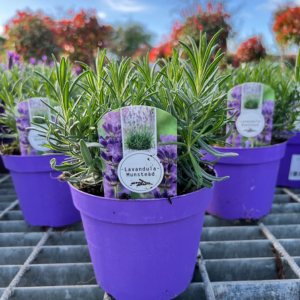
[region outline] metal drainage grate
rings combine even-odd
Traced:
[[[300,191],[277,188],[271,213],[262,219],[260,224],[252,221],[234,222],[219,219],[209,215],[205,216],[204,225],[197,263],[192,281],[188,288],[177,300],[200,300],[205,299],[230,300],[237,299],[242,300],[255,299],[274,300],[279,299],[300,300],[300,201],[297,195]],[[78,223],[58,230],[50,228],[28,226],[24,220],[18,204],[12,182],[9,175],[1,174],[0,180],[0,299],[32,300],[77,299],[87,300],[110,299],[96,283],[95,277],[88,250],[82,224]]]

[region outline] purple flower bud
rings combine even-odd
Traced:
[[[119,155],[112,156],[112,161],[114,165],[120,164],[119,163],[122,159],[122,154],[117,154]]]
[[[167,190],[165,188],[164,190],[160,195],[159,189],[156,189],[153,191],[152,192],[155,198],[167,198],[171,195],[169,195]]]
[[[36,61],[35,58],[30,58],[30,60],[29,60],[31,65],[35,65]]]
[[[113,144],[108,144],[107,146],[107,150],[108,150],[110,155],[114,156],[117,155],[117,156],[120,155],[122,150],[121,149],[122,146],[121,143],[117,143]]]
[[[115,186],[117,186],[119,184],[119,180],[115,170],[113,169],[111,169],[111,173],[103,173],[103,177],[108,181],[110,185]]]
[[[105,154],[107,153],[104,153],[104,152],[100,150],[100,155],[105,161],[109,161],[109,157]]]
[[[42,59],[45,63],[47,61],[47,57],[48,56],[44,55],[43,54]]]
[[[13,52],[7,51],[8,57],[9,58],[14,58],[15,53]]]
[[[102,146],[106,148],[108,143],[106,139],[99,135],[99,142]]]
[[[19,61],[20,57],[20,55],[16,53],[15,53],[13,58],[17,61]]]
[[[53,60],[50,64],[50,66],[54,67],[55,65],[54,61]]]
[[[21,142],[24,146],[29,146],[29,142],[27,138],[28,137],[23,136],[23,138],[22,136],[20,140]]]

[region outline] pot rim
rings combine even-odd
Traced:
[[[266,149],[274,147],[282,146],[283,144],[287,144],[289,140],[286,140],[286,141],[278,143],[274,145],[265,146],[259,147],[246,148],[240,147],[242,148],[236,147],[224,147],[216,146],[212,145],[213,148],[226,149],[230,150],[234,150],[235,152],[235,150],[239,151],[248,150],[248,151],[260,149]]]
[[[162,201],[169,200],[168,198],[161,198],[141,199],[131,199],[125,200],[127,199],[108,198],[94,195],[84,192],[74,187],[71,183],[67,181],[71,189],[72,189],[81,194],[86,195],[95,199],[102,199],[115,202],[116,201],[120,202],[124,202],[129,203],[133,201],[140,202],[145,202]],[[196,194],[210,188],[204,187],[202,187],[202,188],[193,192],[182,195],[170,197],[171,200],[183,198],[190,195]],[[213,186],[211,189],[212,189],[215,187]],[[132,201],[127,201],[130,200]]]
[[[3,157],[8,158],[6,157],[11,157],[15,158],[19,157],[26,158],[38,158],[42,157],[59,156],[63,156],[67,157],[67,155],[65,154],[61,154],[53,153],[45,155],[23,155],[25,156],[19,155],[5,155],[1,153],[0,152],[0,156]]]
[[[50,161],[53,157],[61,163],[67,156],[63,155],[57,155],[53,154],[51,155],[34,155],[30,156],[30,155],[26,156],[18,155],[1,155],[3,162],[5,166],[9,171],[22,173],[37,173],[41,172],[62,173],[51,168]]]
[[[263,147],[245,148],[238,148],[234,147],[230,148],[224,147],[213,146],[214,149],[220,152],[225,153],[237,153],[239,156],[228,156],[220,157],[216,164],[235,165],[253,165],[269,163],[276,161],[281,160],[285,153],[286,148],[288,144],[287,141],[277,144]],[[216,159],[216,156],[211,154],[206,151],[206,155],[203,160],[212,161]]]

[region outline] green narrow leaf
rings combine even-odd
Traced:
[[[201,187],[201,186],[203,182],[203,178],[200,166],[199,165],[191,152],[189,152],[189,155],[194,169],[198,178],[197,188],[198,186],[198,188]]]
[[[87,166],[91,165],[92,161],[93,161],[90,151],[87,146],[85,142],[81,138],[80,143],[80,150],[84,160]]]
[[[56,165],[56,160],[54,157],[52,160],[51,158],[50,164],[52,168],[52,169],[63,172],[64,171],[68,171],[73,170],[81,166],[82,164],[82,162],[80,162],[73,164],[64,164],[64,163],[61,165]]]

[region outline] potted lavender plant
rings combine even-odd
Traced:
[[[211,214],[226,219],[258,219],[269,213],[273,201],[273,197],[276,185],[280,162],[284,155],[286,146],[286,133],[294,129],[298,114],[299,96],[298,85],[290,70],[282,71],[280,66],[262,61],[257,65],[248,65],[233,72],[232,78],[225,90],[228,94],[228,107],[235,108],[227,114],[236,114],[234,118],[235,122],[233,132],[226,141],[228,145],[220,143],[215,149],[224,153],[232,151],[239,153],[239,157],[234,160],[230,158],[222,158],[215,164],[215,169],[219,175],[229,174],[230,180],[218,184],[215,189],[212,201],[206,210]],[[247,88],[252,89],[250,95],[255,95],[262,100],[261,105],[245,108],[241,105],[247,101]],[[259,129],[254,129],[259,122],[263,126]],[[247,120],[245,116],[252,114],[253,118]],[[260,109],[263,120],[259,119],[258,113]],[[290,164],[282,168],[289,168]],[[211,156],[209,160],[215,160]],[[250,128],[253,132],[251,136]],[[288,172],[284,172],[286,177]]]
[[[65,157],[50,152],[48,156],[41,155],[47,152],[48,148],[41,146],[40,136],[36,132],[29,129],[34,120],[40,126],[44,128],[45,126],[44,114],[48,111],[50,115],[50,109],[36,96],[48,96],[44,100],[52,98],[52,94],[48,94],[44,86],[37,81],[37,76],[33,74],[32,67],[27,67],[23,70],[16,66],[10,70],[4,71],[0,81],[2,84],[0,94],[3,104],[4,112],[0,114],[0,123],[4,124],[6,132],[2,132],[1,136],[12,138],[11,143],[1,145],[1,156],[6,167],[10,172],[24,217],[25,221],[30,225],[37,226],[47,226],[58,227],[67,225],[76,222],[80,220],[80,214],[74,206],[69,188],[66,182],[55,180],[62,173],[52,170],[49,163],[52,158],[57,157],[58,161],[63,161]],[[43,72],[44,76],[52,80],[55,78],[52,70],[43,66],[36,68]]]
[[[54,108],[57,113],[57,122],[48,121],[49,128],[47,133],[49,147],[71,157],[60,165],[53,159],[51,163],[55,170],[64,172],[64,178],[69,181],[75,205],[80,211],[97,280],[100,286],[114,297],[121,300],[141,300],[172,299],[185,290],[192,278],[201,234],[205,210],[211,200],[213,189],[213,182],[227,179],[217,177],[209,167],[210,163],[201,161],[203,149],[217,156],[231,156],[236,154],[228,153],[219,153],[208,145],[216,140],[215,133],[222,126],[231,122],[232,117],[226,118],[225,95],[219,88],[224,82],[226,76],[217,77],[218,64],[223,56],[213,45],[219,33],[207,44],[206,35],[201,34],[199,49],[191,38],[192,48],[182,43],[183,48],[190,60],[191,65],[179,57],[179,53],[175,49],[172,60],[156,63],[151,70],[148,58],[130,67],[130,59],[124,59],[120,62],[108,59],[104,52],[98,54],[95,73],[87,65],[82,64],[87,73],[85,77],[75,83],[85,91],[76,99],[71,98],[69,92],[71,85],[63,75],[57,78],[57,86],[63,87],[59,96],[59,108]],[[142,159],[131,160],[125,171],[130,181],[130,171],[145,177],[145,183],[133,185],[139,188],[138,193],[147,186],[147,198],[131,199],[136,198],[132,188],[129,192],[121,183],[122,169],[120,165],[126,160],[131,158],[132,151],[146,159],[145,168],[136,166]],[[155,137],[153,139],[151,125],[146,130],[140,123],[132,128],[137,134],[133,135],[127,130],[135,120],[127,120],[126,109],[131,113],[135,108],[140,112],[136,117],[144,118],[142,112],[155,113],[156,123]],[[64,74],[69,66],[60,64],[60,74]],[[49,89],[55,89],[54,85],[43,77]],[[155,182],[157,173],[162,174],[161,182]],[[160,134],[161,126],[156,125],[162,123],[166,134]],[[124,120],[131,124],[128,128],[121,124]],[[55,136],[58,144],[51,142],[51,135]],[[153,120],[143,119],[143,125]],[[177,183],[177,190],[171,187]],[[178,126],[174,136],[174,126]],[[151,153],[156,146],[156,153]],[[154,185],[149,187],[147,181]],[[147,164],[148,158],[152,165]]]
[[[292,120],[291,126],[285,130],[287,131],[282,135],[288,137],[285,154],[280,163],[279,171],[277,181],[277,185],[286,187],[295,188],[300,188],[300,143],[299,120],[299,103],[295,103],[296,99],[299,99],[300,87],[299,85],[300,81],[300,50],[299,50],[294,72],[294,81],[292,81],[292,85],[290,86],[291,92],[287,93],[286,105],[288,105],[287,114],[286,118]],[[289,82],[288,78],[293,77],[293,74],[288,74],[285,78],[286,81]],[[288,63],[288,71],[293,69]]]

